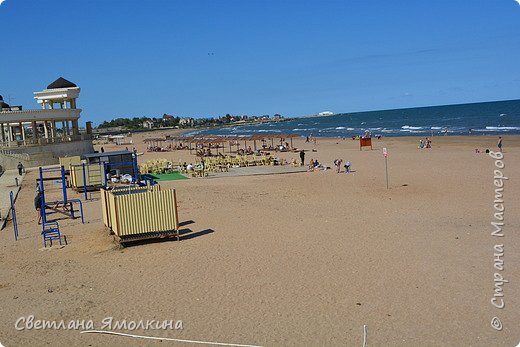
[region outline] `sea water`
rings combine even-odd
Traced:
[[[302,136],[331,137],[347,137],[361,135],[368,131],[374,136],[413,136],[450,135],[520,135],[520,100],[503,101],[437,106],[337,114],[332,116],[295,118],[284,122],[274,122],[250,125],[225,127],[191,132],[189,135],[205,135],[209,134],[228,135],[249,135],[266,133],[295,134]]]

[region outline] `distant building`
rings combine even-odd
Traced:
[[[95,134],[103,134],[116,133],[120,133],[125,131],[125,128],[122,126],[115,126],[117,127],[98,128],[92,129],[92,133]]]
[[[4,102],[3,98],[0,94],[0,112],[15,111],[20,111],[22,110],[22,106],[11,106]]]
[[[193,126],[194,122],[194,119],[192,118],[181,118],[179,121],[179,125],[182,126]]]
[[[163,121],[167,121],[173,119],[174,117],[172,115],[164,114],[162,118]]]
[[[142,124],[142,127],[145,128],[150,129],[154,128],[155,125],[153,121],[149,120],[145,120]]]

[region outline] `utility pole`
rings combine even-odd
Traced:
[[[383,148],[383,155],[385,159],[385,163],[386,179],[386,188],[389,189],[388,178],[388,172],[387,159],[388,155],[387,150],[386,148]]]

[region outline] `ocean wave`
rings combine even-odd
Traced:
[[[500,127],[486,126],[486,130],[494,131],[511,130],[520,130],[520,127]]]
[[[275,129],[259,129],[261,130],[257,130],[254,132],[270,133],[281,133],[282,131],[283,130]]]
[[[406,129],[413,130],[419,130],[423,129],[423,127],[419,127],[404,125],[406,126],[402,126],[401,129],[405,129],[406,131]]]
[[[341,126],[339,127],[333,128],[336,130],[343,130],[346,128]]]
[[[431,127],[431,130],[439,130],[443,129],[443,127]]]
[[[520,130],[520,128],[516,129],[471,129],[472,132],[492,133],[493,132],[507,132],[516,130]]]
[[[251,133],[259,130],[240,129],[232,128],[234,129],[230,129],[230,133]]]
[[[296,128],[292,129],[292,131],[308,131],[317,130],[317,128]]]
[[[424,133],[429,132],[424,130],[410,129],[400,129],[400,132],[415,133]]]

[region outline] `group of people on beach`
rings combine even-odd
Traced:
[[[343,159],[336,159],[334,160],[334,164],[336,167],[336,172],[339,173],[341,172],[342,162],[343,164]],[[350,173],[351,171],[351,163],[352,162],[348,161],[343,166],[345,170],[344,172],[346,173]]]
[[[419,142],[418,148],[420,149],[427,148],[431,148],[431,144],[432,142],[427,136],[424,141],[422,138]]]
[[[306,141],[304,142],[308,143],[312,142],[315,146],[317,143],[317,141],[316,136],[315,138],[311,132],[310,136],[306,136]]]
[[[311,158],[311,159],[308,166],[308,172],[323,171],[324,171],[331,168],[319,162],[319,161],[320,160]],[[342,166],[343,160],[344,159],[335,159],[334,161],[334,165],[336,168],[336,172],[340,174]],[[345,170],[344,172],[346,173],[350,173],[351,171],[351,165],[350,161],[347,161],[343,166]]]
[[[321,163],[316,159],[311,158],[311,159],[308,166],[308,172],[313,172],[319,170],[326,170],[329,168]],[[336,159],[334,160],[334,164],[336,167],[336,172],[339,173],[341,172],[341,164],[343,163],[343,159]],[[302,148],[299,153],[300,156],[301,166],[304,166],[305,162],[305,152]],[[345,173],[350,173],[351,171],[351,165],[350,161],[347,161],[343,167],[345,168]]]

